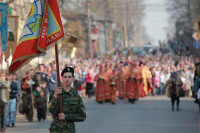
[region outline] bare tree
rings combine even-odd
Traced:
[[[171,0],[172,1],[168,1],[169,5],[167,9],[168,9],[168,10],[171,14],[172,18],[174,18],[176,20],[188,21],[188,23],[193,23],[195,19],[196,19],[199,14],[200,16],[199,12],[200,8],[200,1],[198,0]]]

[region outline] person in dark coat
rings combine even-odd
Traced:
[[[31,93],[31,88],[26,88],[26,95],[24,95],[22,99],[23,101],[23,107],[24,113],[26,116],[29,122],[32,122],[33,120],[33,105]]]
[[[174,104],[176,100],[177,102],[177,111],[179,111],[180,95],[180,89],[183,84],[183,83],[180,77],[179,77],[177,72],[175,72],[171,74],[170,78],[166,83],[165,88],[169,90],[166,91],[168,92],[168,96],[171,97],[172,111],[174,111]]]

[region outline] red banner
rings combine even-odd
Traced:
[[[48,2],[44,2],[45,0],[37,0],[39,1],[34,1],[30,12],[25,26],[23,30],[19,41],[15,51],[13,57],[9,70],[10,73],[13,73],[24,65],[28,63],[33,58],[45,53],[47,46],[48,46],[63,37],[64,37],[64,33],[59,10],[57,2],[57,0],[46,0]]]

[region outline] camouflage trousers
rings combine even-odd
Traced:
[[[50,131],[50,133],[74,133],[76,132],[68,131]]]

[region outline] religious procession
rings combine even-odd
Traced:
[[[199,7],[200,2],[190,0],[186,1],[182,3],[175,0],[168,1],[164,0],[155,0],[153,4],[151,0],[126,0],[104,1],[78,0],[74,1],[66,0],[2,0],[0,3],[0,62],[0,132],[5,133],[28,133],[48,132],[53,133],[130,133],[134,132],[139,133],[143,133],[147,131],[150,133],[165,132],[197,132],[199,128],[200,102],[200,25]],[[186,9],[186,14],[180,11],[177,16],[177,7]],[[161,13],[162,18],[157,14]],[[183,3],[187,7],[182,6]],[[152,20],[159,18],[159,20]]]

